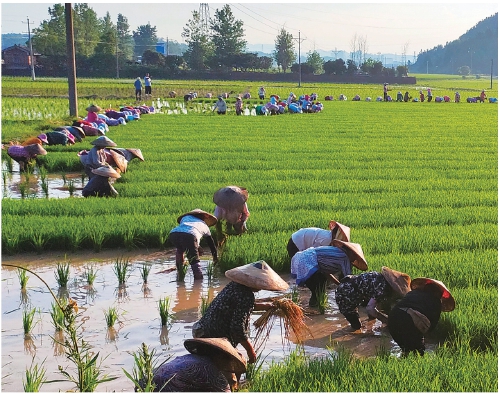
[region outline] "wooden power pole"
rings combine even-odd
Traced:
[[[65,11],[66,33],[67,58],[68,74],[69,100],[69,104],[70,116],[78,117],[77,89],[76,84],[76,67],[75,56],[73,24],[72,5],[71,3],[65,3]]]

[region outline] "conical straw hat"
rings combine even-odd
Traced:
[[[106,136],[100,136],[90,143],[93,145],[101,147],[115,147],[118,145]]]
[[[136,157],[140,159],[142,161],[144,161],[144,158],[140,149],[130,148],[125,149],[130,152]]]
[[[101,111],[101,108],[98,106],[94,104],[91,104],[90,106],[85,109],[89,112],[97,112]]]
[[[220,207],[229,210],[241,209],[248,198],[248,191],[244,188],[236,186],[228,186],[220,189],[215,192],[213,198],[213,202]]]
[[[443,282],[434,279],[428,278],[416,278],[411,281],[410,287],[413,290],[423,287],[428,284],[434,284],[440,287],[443,291],[441,302],[442,306],[441,310],[444,312],[454,311],[455,307],[455,301],[453,297],[450,292],[444,284]]]
[[[189,215],[197,217],[203,220],[208,226],[212,226],[216,224],[217,222],[217,218],[211,214],[207,212],[200,209],[195,209],[191,211],[186,213],[185,213],[177,218],[177,222],[180,223],[181,219],[185,216]]]
[[[242,266],[231,269],[225,272],[225,276],[233,281],[254,289],[277,291],[285,291],[289,286],[265,261],[261,260],[259,261]]]
[[[228,357],[223,357],[224,363],[224,370],[240,374],[246,372],[246,361],[240,354],[231,344],[226,338],[194,338],[192,339],[188,339],[184,341],[184,347],[192,354],[204,355],[217,357],[217,353],[219,352]]]
[[[381,272],[385,279],[390,285],[393,290],[400,296],[403,297],[410,291],[410,287],[411,279],[409,275],[389,268],[383,265]]]
[[[127,169],[127,161],[123,155],[113,150],[109,150],[112,157],[117,167],[120,169],[122,173],[125,173]]]
[[[329,225],[330,229],[333,229],[335,225],[339,225],[338,226],[340,229],[341,235],[340,233],[340,238],[336,238],[342,241],[350,242],[350,227],[344,225],[334,220],[331,220]]]
[[[342,241],[340,240],[332,240],[332,245],[340,248],[345,247],[349,250],[347,254],[350,260],[351,264],[362,271],[366,271],[368,268],[367,263],[365,258],[360,244]]]
[[[122,177],[121,176],[118,172],[111,167],[109,166],[102,166],[91,170],[94,174],[105,177],[118,178]]]

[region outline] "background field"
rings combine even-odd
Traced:
[[[443,315],[434,336],[443,339],[452,350],[435,355],[456,365],[467,363],[467,382],[463,391],[497,391],[498,187],[498,106],[493,104],[341,102],[326,102],[323,113],[257,117],[216,116],[209,113],[190,113],[186,115],[148,115],[126,125],[112,128],[107,136],[121,147],[142,149],[146,162],[132,161],[127,172],[114,184],[120,196],[116,199],[2,199],[2,253],[36,249],[35,245],[41,236],[44,249],[63,248],[69,250],[95,247],[96,240],[88,236],[92,228],[102,235],[102,247],[143,246],[160,249],[179,214],[195,208],[213,211],[212,195],[219,187],[234,184],[247,187],[250,193],[248,233],[240,237],[230,237],[223,250],[221,266],[228,268],[262,259],[281,272],[289,270],[286,244],[292,232],[302,227],[326,227],[329,220],[334,219],[351,227],[351,241],[361,244],[370,270],[378,270],[384,265],[406,272],[413,277],[424,276],[443,280],[457,300],[457,310]],[[291,91],[298,95],[317,91],[319,96],[345,94],[350,98],[356,93],[374,98],[382,91],[380,86],[333,86],[267,87],[267,92],[285,96]],[[461,85],[462,99],[489,87],[489,81],[428,78],[421,86],[431,86],[435,95],[450,94]],[[9,114],[2,121],[2,142],[32,134],[59,120],[37,120],[23,123]],[[322,387],[298,386],[292,378],[278,386],[255,386],[264,391],[331,390],[341,387],[348,391],[384,391],[401,390],[400,386],[386,383],[359,388],[348,384]],[[48,147],[48,155],[41,161],[50,166],[62,161],[61,168],[80,169],[76,151],[91,148],[88,137],[83,143],[70,147]],[[422,390],[462,391],[461,386],[432,385],[422,373]],[[410,365],[423,367],[425,361],[413,360],[389,367],[397,375]],[[215,93],[226,90],[243,92],[247,85],[222,84],[211,89]],[[19,97],[3,97],[2,108],[20,105],[11,103]],[[386,366],[380,365],[374,368],[381,377]],[[492,97],[497,97],[496,80],[494,90],[486,92]],[[474,381],[475,371],[482,376],[481,383]],[[198,84],[194,82],[186,90],[194,90]],[[91,98],[100,105],[107,100]],[[257,84],[248,89],[256,93]],[[34,108],[46,99],[39,98]],[[80,99],[80,107],[89,104]]]

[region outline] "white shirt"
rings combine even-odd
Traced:
[[[185,215],[181,220],[178,226],[171,230],[171,232],[181,232],[188,233],[194,235],[199,243],[202,237],[211,235],[210,229],[207,225],[203,220],[191,215]]]
[[[300,252],[308,248],[312,247],[325,246],[330,246],[332,239],[331,230],[327,230],[313,227],[314,228],[303,228],[293,233],[291,237],[293,241],[297,247]]]

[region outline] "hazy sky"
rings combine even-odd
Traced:
[[[368,53],[392,53],[400,55],[406,46],[406,54],[412,55],[456,39],[484,19],[498,12],[498,1],[482,1],[476,4],[470,1],[405,3],[377,2],[318,2],[310,3],[306,1],[298,2],[293,0],[285,2],[266,2],[257,1],[234,3],[208,3],[210,17],[225,4],[230,4],[234,17],[244,22],[245,38],[248,44],[268,44],[274,47],[274,40],[282,27],[298,38],[300,30],[302,55],[316,49],[332,51],[341,50],[349,51],[354,36],[366,38]],[[128,19],[131,32],[141,25],[149,24],[156,26],[159,37],[184,43],[181,34],[183,28],[192,16],[192,11],[200,11],[200,3],[188,2],[129,2],[126,0],[118,2],[88,2],[89,6],[102,18],[108,10],[115,24],[119,12]],[[30,28],[38,27],[42,21],[49,19],[48,10],[54,3],[12,3],[1,1],[1,13],[2,33],[27,33],[27,17],[30,21]]]

